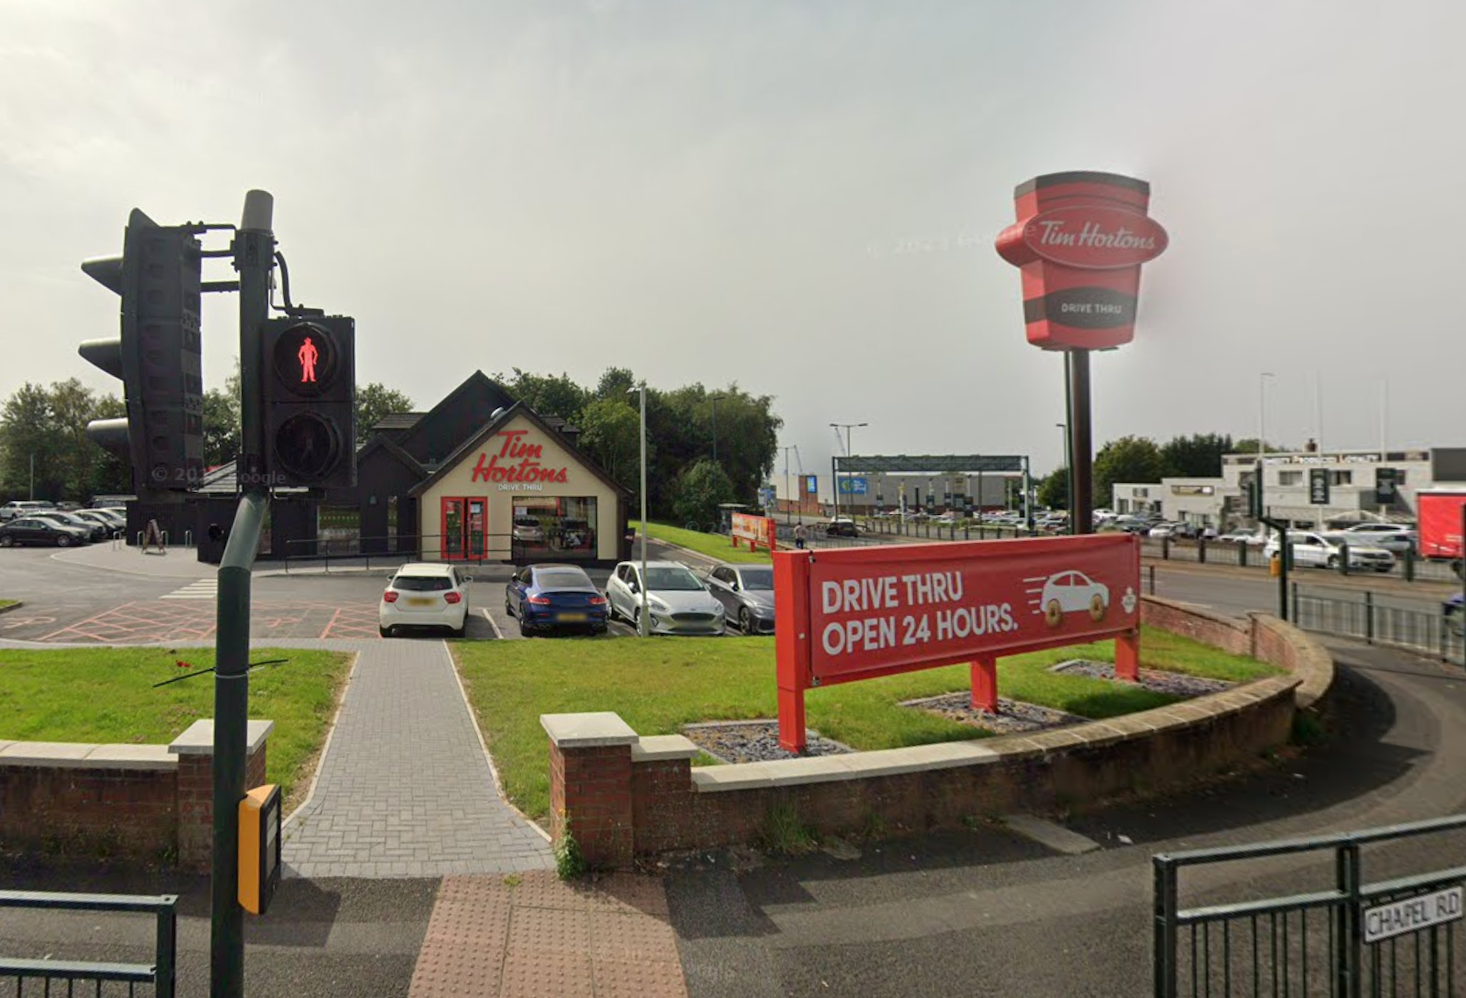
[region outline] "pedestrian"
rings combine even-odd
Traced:
[[[794,532],[794,536],[796,548],[803,551],[806,547],[807,535],[807,529],[802,521],[796,525]]]
[[[166,553],[161,530],[155,518],[150,518],[146,526],[143,547],[143,553],[147,553],[150,547],[156,545],[159,554]]]

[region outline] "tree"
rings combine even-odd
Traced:
[[[99,455],[105,452],[86,436],[86,425],[96,417],[97,396],[76,378],[51,384],[49,410],[58,445],[56,474],[61,478],[61,491],[65,496],[79,500],[86,499],[90,494],[93,467]]]
[[[722,467],[708,459],[704,459],[686,468],[678,475],[674,489],[673,509],[678,523],[694,523],[703,529],[719,523],[719,504],[733,501],[733,487]]]
[[[32,469],[34,468],[34,498],[60,500],[64,482],[59,457],[64,443],[52,418],[50,392],[42,385],[27,382],[10,396],[0,408],[0,429],[4,438],[3,486],[7,495],[31,498]]]
[[[1052,509],[1069,508],[1069,473],[1067,468],[1060,467],[1043,478],[1039,483],[1036,490],[1036,503]]]
[[[495,375],[494,379],[505,386],[513,396],[541,415],[554,415],[576,424],[591,394],[564,374],[553,376],[536,375],[514,367],[512,379],[501,374]]]
[[[629,369],[612,367],[606,369],[601,376],[593,393],[597,399],[609,399],[627,395],[638,383]]]
[[[1240,454],[1257,454],[1259,447],[1259,442],[1257,438],[1242,438],[1234,442],[1231,453]],[[1268,442],[1263,442],[1263,449],[1265,453],[1274,453],[1289,452],[1293,449],[1285,445],[1281,445]]]
[[[1093,462],[1093,495],[1096,506],[1108,506],[1115,483],[1159,483],[1166,469],[1159,447],[1151,439],[1127,436],[1106,443]]]
[[[1220,477],[1222,473],[1222,456],[1234,452],[1232,438],[1228,435],[1206,434],[1174,438],[1160,447],[1164,466],[1164,475],[1178,477]]]
[[[390,414],[412,412],[414,403],[409,396],[376,382],[357,386],[355,401],[356,447],[362,446],[372,435],[372,428],[384,417]]]
[[[634,492],[639,488],[640,421],[638,412],[633,407],[634,401],[628,396],[623,398],[599,398],[589,403],[581,414],[579,425],[581,430],[580,443],[581,449],[616,481]]]

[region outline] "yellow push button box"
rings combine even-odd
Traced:
[[[278,885],[281,874],[281,841],[282,799],[277,785],[265,785],[249,790],[238,806],[239,850],[238,902],[246,910],[257,915],[265,913]]]

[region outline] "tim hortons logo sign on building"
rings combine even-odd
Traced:
[[[1168,246],[1167,232],[1147,214],[1150,186],[1143,181],[1106,173],[1076,172],[1041,176],[1019,186],[1014,194],[1018,221],[998,235],[996,247],[1001,257],[1021,269],[1028,341],[1045,349],[1107,349],[1129,342],[1133,337],[1141,265],[1160,255]]]
[[[526,430],[500,431],[496,436],[503,439],[497,452],[483,451],[479,456],[478,461],[472,472],[471,481],[503,483],[563,483],[567,481],[568,468],[564,467],[555,468],[542,465],[542,445],[526,443],[523,439],[527,434]]]

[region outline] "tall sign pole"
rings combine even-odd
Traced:
[[[1089,351],[1117,348],[1133,339],[1141,265],[1161,254],[1169,243],[1165,230],[1147,215],[1150,190],[1146,181],[1103,172],[1081,171],[1038,176],[1015,189],[1016,223],[999,234],[996,243],[998,254],[1021,270],[1027,340],[1042,349],[1066,351],[1067,416],[1071,483],[1071,529],[1075,534],[1093,531],[1092,455]]]

